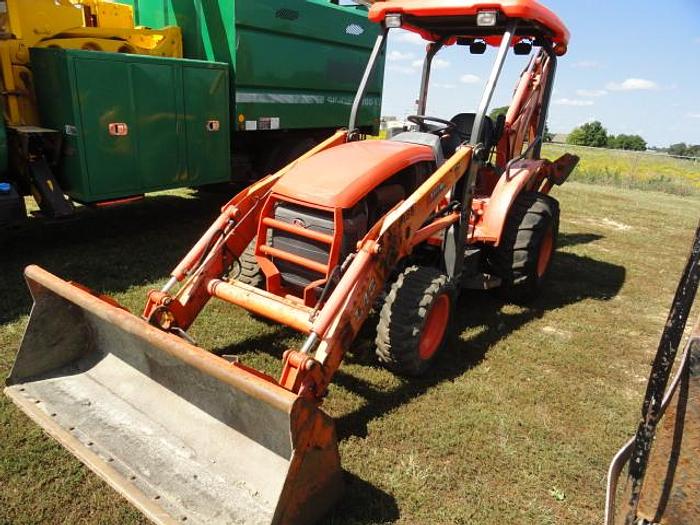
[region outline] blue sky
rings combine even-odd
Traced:
[[[663,2],[644,0],[543,0],[545,4],[559,15],[571,32],[569,52],[560,59],[549,118],[549,129],[555,132],[567,132],[586,121],[600,120],[610,133],[638,133],[651,145],[663,146],[678,142],[700,144],[700,0],[670,0]],[[495,55],[493,48],[484,55],[470,55],[467,47],[451,46],[440,51],[434,61],[428,105],[428,115],[448,118],[459,112],[475,110]],[[382,114],[402,116],[413,113],[425,43],[411,33],[392,29],[388,46]],[[510,54],[491,107],[507,105],[517,78],[527,59]]]

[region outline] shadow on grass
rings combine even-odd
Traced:
[[[156,195],[136,204],[99,210],[84,209],[74,221],[62,225],[33,221],[5,236],[0,251],[0,323],[10,322],[29,312],[31,299],[22,279],[22,268],[28,264],[38,264],[67,280],[74,280],[101,292],[112,294],[126,291],[131,287],[163,278],[185,254],[216,216],[227,195],[203,195],[196,199],[167,195]],[[368,422],[425,393],[429,388],[462,375],[481,361],[489,349],[500,340],[550,310],[560,308],[587,299],[608,300],[617,294],[625,279],[625,268],[587,257],[560,252],[554,260],[549,285],[542,296],[529,308],[513,314],[502,314],[503,303],[487,293],[469,292],[462,294],[455,322],[458,334],[471,327],[482,326],[486,328],[469,339],[457,341],[425,377],[405,381],[393,391],[383,393],[361,379],[339,371],[335,379],[338,384],[368,399],[366,405],[335,420],[339,439],[366,435]],[[373,523],[394,521],[400,516],[394,497],[347,472],[348,491],[339,506],[329,518],[330,523]],[[279,357],[285,348],[283,341],[292,331],[281,327],[273,332],[221,350],[216,353],[242,353],[253,344]],[[560,235],[560,246],[573,246],[597,241],[601,236],[585,233]],[[370,341],[362,350],[348,356],[348,360],[374,365]]]
[[[354,436],[365,437],[369,423],[426,392],[430,388],[443,382],[453,380],[481,362],[490,348],[500,340],[534,320],[543,316],[546,311],[560,308],[588,299],[604,301],[612,299],[620,290],[625,280],[626,272],[624,267],[569,253],[559,252],[554,260],[549,282],[544,292],[529,308],[513,314],[501,313],[502,302],[490,294],[479,292],[466,292],[461,295],[455,323],[456,332],[461,334],[468,328],[482,326],[486,328],[469,339],[459,339],[441,357],[425,377],[408,379],[397,388],[387,392],[378,391],[367,382],[339,370],[335,377],[336,383],[366,399],[367,403],[360,408],[335,420],[339,440]],[[368,494],[348,490],[341,508],[335,510],[334,515],[343,517],[343,523],[376,523],[378,518],[367,508],[373,503]],[[600,236],[585,234],[560,235],[561,245],[565,246],[595,241]],[[374,358],[366,351],[350,358],[368,362]],[[393,521],[397,517],[382,516],[382,520]]]
[[[8,322],[28,313],[32,302],[22,279],[22,268],[28,264],[38,264],[65,279],[80,282],[96,290],[112,294],[126,291],[130,287],[163,278],[182,257],[217,215],[221,204],[227,199],[225,195],[204,195],[197,199],[162,195],[149,197],[140,203],[96,211],[85,209],[72,223],[50,224],[32,221],[5,239],[0,258],[0,323]],[[438,384],[458,377],[481,361],[491,346],[546,312],[587,299],[607,300],[615,296],[625,281],[625,268],[586,257],[560,252],[554,261],[549,284],[542,296],[528,309],[512,314],[501,313],[502,302],[487,293],[469,291],[461,295],[456,321],[456,331],[461,334],[470,327],[481,326],[486,328],[469,339],[456,341],[451,351],[446,352],[426,376],[405,381],[397,388],[389,392],[379,391],[361,379],[339,371],[334,379],[338,384],[367,399],[366,405],[337,419],[336,424],[339,439],[366,435],[368,423],[416,397]],[[394,497],[346,471],[347,490],[344,498],[328,519],[328,523],[365,523],[392,522],[400,517]],[[252,347],[262,348],[279,358],[286,347],[284,339],[294,332],[282,326],[272,332],[217,351],[221,353],[239,354]],[[369,365],[375,365],[371,341],[358,341],[360,349],[347,356],[347,360]],[[571,246],[597,241],[601,236],[585,233],[560,235],[560,246]]]
[[[346,525],[368,525],[392,523],[400,517],[399,510],[395,499],[389,494],[351,473],[344,471],[345,490],[344,495],[334,508],[320,523],[327,525],[341,524]]]
[[[488,293],[467,290],[460,296],[455,322],[455,332],[461,334],[471,327],[485,327],[479,333],[467,339],[459,339],[446,351],[424,377],[406,379],[401,386],[389,392],[380,392],[357,377],[344,374],[341,369],[335,376],[335,381],[340,385],[368,399],[368,404],[335,420],[339,439],[355,436],[366,436],[368,423],[376,417],[380,417],[411,399],[421,395],[437,384],[457,378],[481,362],[490,348],[503,338],[520,329],[531,321],[542,317],[546,311],[558,309],[588,299],[606,301],[612,299],[620,290],[625,280],[626,271],[624,267],[586,257],[560,251],[554,260],[548,283],[541,296],[527,308],[511,314],[501,312],[503,301]],[[577,244],[576,239],[582,239],[587,243],[600,237],[579,234],[567,235],[561,234],[560,239],[563,246]],[[372,356],[358,355],[351,358],[368,363]]]
[[[225,346],[209,350],[218,356],[225,355],[239,356],[255,348],[262,349],[265,353],[281,360],[284,352],[290,348],[288,340],[298,334],[296,331],[283,325],[277,325],[272,331]],[[272,321],[261,318],[257,318],[263,323],[272,325]]]
[[[616,296],[625,281],[626,272],[624,267],[565,252],[558,252],[554,260],[547,286],[541,296],[529,307],[512,314],[503,314],[502,309],[504,302],[486,292],[466,291],[460,297],[455,323],[456,333],[460,334],[471,327],[486,327],[472,338],[456,340],[424,377],[407,379],[398,387],[390,391],[380,391],[360,378],[344,373],[342,368],[335,374],[334,382],[366,399],[367,403],[360,408],[335,420],[339,440],[354,436],[365,437],[369,423],[426,392],[430,388],[445,381],[453,380],[481,362],[490,348],[500,340],[550,311],[589,299],[607,301]],[[352,478],[341,503],[327,519],[326,523],[384,523],[394,521],[400,517],[393,497],[346,472]],[[242,353],[249,347],[262,348],[271,355],[280,357],[286,346],[281,341],[292,332],[288,328],[280,327],[271,333],[216,351],[216,353]],[[346,361],[372,366],[376,364],[371,339],[358,341],[355,350],[346,356]],[[594,233],[560,234],[559,246],[572,246],[593,242],[603,237]],[[371,330],[363,330],[365,339]]]
[[[568,246],[587,244],[601,239],[604,237],[598,234],[592,233],[573,233],[571,234],[559,234],[557,241],[557,247],[562,248]]]
[[[51,223],[34,219],[4,234],[0,248],[0,324],[10,322],[29,312],[32,302],[22,276],[23,268],[30,264],[37,264],[64,279],[79,282],[98,291],[111,294],[122,292],[133,286],[156,280],[167,275],[219,214],[220,207],[228,198],[228,194],[199,194],[198,198],[187,198],[167,194],[150,196],[140,202],[96,210],[89,208],[80,208],[77,217],[67,222]]]

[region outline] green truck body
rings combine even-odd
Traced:
[[[184,54],[188,58],[225,62],[231,65],[232,106],[236,116],[234,120],[237,130],[294,129],[339,127],[347,124],[351,105],[370,52],[380,28],[367,19],[365,8],[354,6],[339,6],[327,0],[189,0],[119,0],[133,5],[136,24],[152,27],[176,25],[182,29]],[[370,83],[359,118],[360,126],[377,130],[379,124],[382,83],[382,76],[376,76]]]
[[[63,155],[56,174],[65,193],[78,202],[93,202],[183,186],[197,186],[230,180],[230,133],[228,95],[229,89],[228,64],[76,50],[36,48],[30,51],[38,101],[44,125],[63,132]]]
[[[201,186],[233,181],[244,183],[274,171],[348,123],[354,96],[380,28],[367,20],[365,7],[341,6],[329,0],[119,0],[133,6],[136,24],[150,27],[179,26],[183,35],[183,59],[55,48],[30,48],[31,67],[42,128],[20,131],[30,138],[20,155],[23,174],[14,183],[27,194],[29,186],[46,190],[36,201],[49,218],[70,215],[73,209],[63,201],[62,192],[72,200],[88,204],[122,199],[164,189]],[[379,130],[383,66],[370,82],[358,119],[358,127],[367,134]],[[0,168],[8,162],[4,127],[0,131]],[[45,162],[34,162],[38,155],[26,152],[27,148],[45,150],[52,143]]]

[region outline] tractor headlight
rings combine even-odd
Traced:
[[[385,18],[385,26],[388,28],[400,28],[402,25],[402,18],[401,14],[387,14]]]
[[[482,10],[478,12],[476,21],[478,26],[495,26],[497,21],[497,10]]]

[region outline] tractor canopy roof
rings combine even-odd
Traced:
[[[442,41],[446,44],[453,44],[460,38],[476,38],[484,40],[487,44],[497,46],[509,22],[517,21],[518,25],[515,34],[514,43],[523,39],[543,39],[550,42],[558,55],[563,55],[566,51],[569,39],[569,31],[557,15],[534,0],[511,0],[489,1],[457,0],[387,0],[375,2],[371,7],[369,13],[370,20],[382,23],[387,15],[401,15],[401,27],[419,34],[428,41]],[[484,25],[482,21],[477,21],[479,13],[495,12],[495,23],[491,21],[490,25]]]

